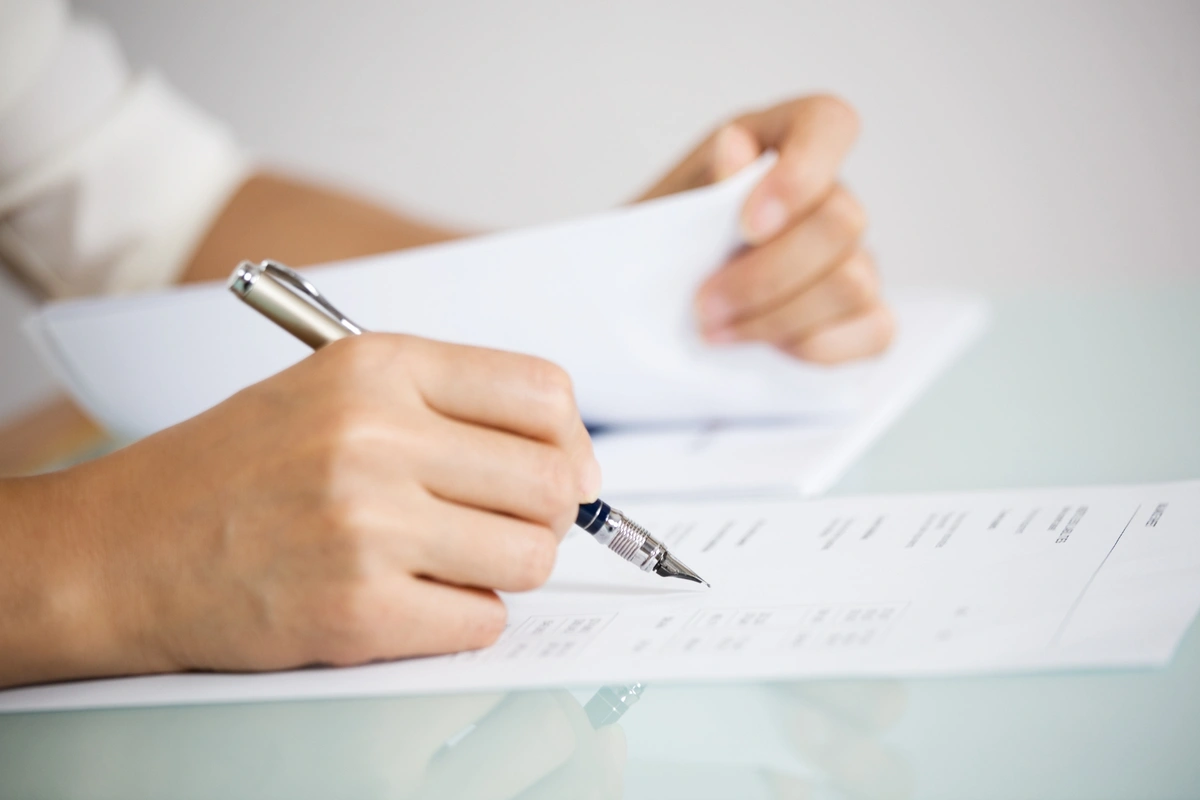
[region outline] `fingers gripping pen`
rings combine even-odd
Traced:
[[[362,329],[339,311],[305,278],[282,264],[268,260],[259,264],[244,260],[234,271],[229,282],[229,289],[246,303],[314,349],[318,349],[336,340],[363,333]],[[665,577],[679,578],[709,585],[670,553],[665,545],[653,537],[647,530],[601,500],[579,506],[576,524],[616,554],[643,570]]]

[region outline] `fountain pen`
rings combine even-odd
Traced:
[[[364,332],[326,299],[313,284],[296,272],[275,261],[252,262],[243,260],[235,269],[229,281],[229,289],[243,301],[312,348],[318,349],[337,340]],[[580,505],[575,524],[617,555],[643,570],[663,577],[678,578],[708,585],[702,578],[672,555],[664,544],[652,536],[649,531],[598,498],[593,502]]]

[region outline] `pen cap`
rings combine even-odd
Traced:
[[[318,349],[332,342],[355,334],[340,321],[330,316],[328,312],[315,302],[291,287],[280,282],[262,265],[244,261],[234,270],[228,285],[231,291],[252,307],[314,349]]]

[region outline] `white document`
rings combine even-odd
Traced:
[[[721,184],[577,220],[356,260],[305,271],[339,308],[369,330],[401,332],[540,355],[564,366],[573,377],[584,418],[597,423],[650,423],[734,419],[847,420],[869,403],[881,386],[877,372],[905,366],[955,326],[953,312],[978,310],[977,300],[959,295],[897,295],[900,355],[834,368],[805,365],[762,345],[707,347],[697,335],[692,306],[695,288],[742,244],[736,222],[745,197],[770,164],[768,156]],[[186,419],[302,358],[308,350],[217,285],[182,287],[134,297],[75,300],[48,305],[29,320],[28,333],[66,388],[105,426],[121,436],[139,437]],[[925,313],[937,304],[942,328],[932,330]]]
[[[624,509],[665,539],[677,555],[713,583],[711,590],[638,572],[579,533],[565,541],[553,579],[540,591],[505,597],[511,613],[508,629],[496,645],[482,651],[346,669],[313,669],[262,675],[191,674],[70,683],[0,692],[0,711],[358,696],[620,682],[717,681],[814,677],[947,675],[1166,664],[1200,606],[1200,481],[1157,485],[826,499],[639,505]]]
[[[864,381],[863,401],[854,414],[797,421],[718,421],[707,424],[603,431],[593,439],[595,451],[604,471],[604,496],[609,499],[719,496],[818,495],[831,488],[860,455],[897,419],[931,382],[971,344],[984,327],[987,313],[982,303],[954,292],[898,292],[891,298],[900,318],[901,330],[890,350],[872,364]]]

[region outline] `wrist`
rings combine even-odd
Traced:
[[[152,538],[164,533],[136,475],[137,459],[130,459],[132,448],[125,449],[59,474],[65,484],[57,489],[69,507],[64,533],[75,556],[64,559],[67,565],[61,580],[62,620],[80,644],[73,653],[79,666],[95,677],[173,671],[178,669],[159,647],[157,615],[160,609],[152,588],[156,550]]]
[[[103,496],[92,464],[60,472],[0,482],[0,512],[5,528],[0,544],[11,558],[0,591],[0,686],[76,678],[110,676],[165,669],[150,658],[137,633],[144,628],[137,609],[124,607],[113,587],[119,584],[124,570],[111,536],[120,523],[112,499]]]

